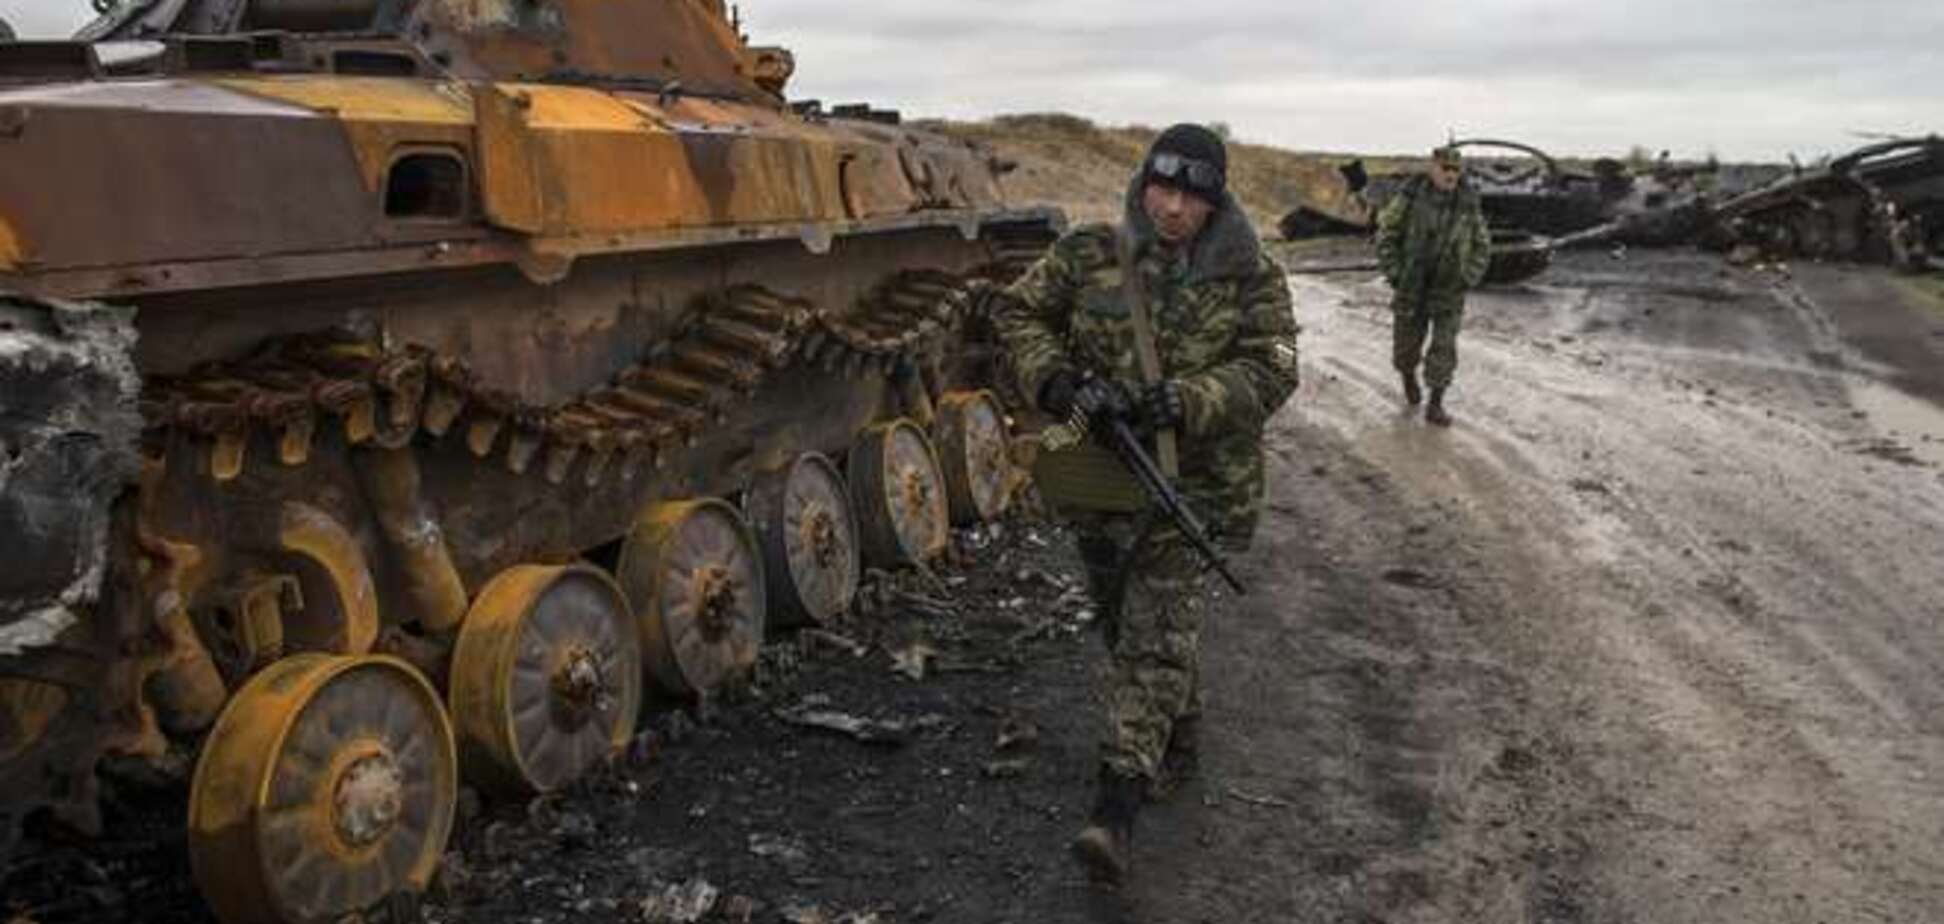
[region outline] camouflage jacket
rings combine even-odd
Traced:
[[[1166,259],[1155,249],[1153,226],[1138,204],[1139,189],[1132,189],[1125,225],[1135,244],[1135,265],[1145,274],[1148,305],[1163,375],[1180,382],[1186,414],[1180,441],[1183,493],[1230,546],[1244,546],[1252,535],[1263,484],[1262,435],[1266,422],[1297,386],[1296,325],[1284,271],[1263,253],[1252,226],[1232,200],[1215,213],[1185,259]],[[1110,377],[1138,395],[1143,387],[1130,312],[1124,300],[1115,226],[1100,224],[1078,227],[1054,243],[1045,256],[996,301],[995,321],[1024,394],[1034,396],[1057,368],[1068,367]]]
[[[1448,195],[1433,189],[1428,178],[1418,176],[1406,184],[1383,208],[1378,219],[1377,250],[1379,266],[1394,291],[1393,310],[1442,312],[1460,309],[1465,292],[1482,279],[1489,264],[1491,241],[1476,192],[1464,184]]]

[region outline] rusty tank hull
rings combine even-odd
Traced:
[[[950,521],[998,514],[1008,476],[984,294],[1032,261],[1065,221],[1057,212],[1006,203],[987,152],[906,126],[879,109],[787,103],[788,51],[751,45],[719,0],[380,3],[369,0],[123,3],[68,42],[0,42],[0,438],[8,451],[0,493],[0,547],[13,566],[0,592],[0,815],[9,843],[23,816],[46,808],[74,828],[93,828],[95,777],[109,763],[167,777],[192,758],[189,841],[196,878],[223,921],[336,919],[423,890],[442,850],[458,781],[515,793],[555,789],[626,742],[646,698],[705,698],[743,674],[770,625],[828,618],[848,604],[862,562],[890,568],[939,553]]]

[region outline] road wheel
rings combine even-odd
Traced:
[[[647,680],[667,692],[679,695],[708,694],[730,680],[744,676],[754,667],[765,626],[766,596],[762,565],[752,533],[736,508],[718,499],[699,499],[655,504],[638,517],[621,550],[618,579],[636,613]]]
[[[570,783],[623,745],[631,736],[641,702],[641,655],[636,628],[621,589],[600,569],[586,565],[555,567],[522,564],[499,573],[480,592],[464,620],[452,657],[449,703],[463,751],[466,776],[502,791],[550,791]]]
[[[750,495],[749,508],[761,540],[772,622],[779,624],[820,624],[828,622],[849,608],[859,585],[861,567],[857,526],[844,482],[833,463],[821,454],[804,453],[785,468],[759,478]]]
[[[940,460],[947,491],[951,522],[962,526],[999,518],[1008,506],[1010,468],[1005,416],[992,392],[981,390],[948,392],[939,403]]]
[[[861,433],[850,450],[847,468],[850,492],[859,521],[860,536],[867,561],[884,568],[923,562],[941,553],[946,546],[949,524],[944,479],[931,446],[919,427],[907,420],[900,419],[872,425]]]
[[[443,853],[453,823],[458,782],[453,732],[435,690],[416,670],[389,656],[304,654],[281,659],[259,672],[231,698],[205,743],[191,787],[188,847],[194,879],[217,918],[227,924],[333,921],[425,888]]]

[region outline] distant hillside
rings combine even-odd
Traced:
[[[1159,129],[1144,126],[1102,127],[1078,116],[1044,113],[1000,116],[985,122],[925,122],[925,127],[991,146],[999,156],[1019,165],[1003,182],[1014,202],[1060,205],[1075,222],[1114,220],[1118,218],[1127,183],[1146,148]],[[1297,152],[1261,145],[1230,142],[1230,188],[1266,237],[1273,236],[1277,220],[1306,194],[1334,195],[1342,190],[1333,169],[1350,157]],[[1373,170],[1392,164],[1371,162]]]
[[[1128,180],[1158,129],[1146,126],[1102,127],[1082,117],[1054,112],[1000,116],[981,122],[925,121],[923,127],[990,146],[998,155],[1019,165],[1002,182],[1013,203],[1058,205],[1076,222],[1118,219]],[[1230,187],[1266,239],[1277,238],[1277,221],[1300,202],[1345,216],[1347,191],[1335,169],[1359,155],[1293,151],[1264,145],[1230,142]],[[1782,168],[1771,165],[1726,165],[1717,180],[1718,188],[1744,189],[1770,178]],[[1361,156],[1371,176],[1424,168],[1424,157]],[[1638,175],[1652,164],[1644,148],[1637,148],[1621,160]],[[1592,170],[1591,158],[1561,157],[1561,166],[1583,172]],[[1678,163],[1674,166],[1700,166],[1694,163]]]

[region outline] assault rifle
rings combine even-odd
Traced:
[[[1140,483],[1154,505],[1172,520],[1175,527],[1194,547],[1204,562],[1207,570],[1214,570],[1240,595],[1248,591],[1230,569],[1227,562],[1213,544],[1205,528],[1168,481],[1125,421],[1114,418],[1111,422],[1112,447]]]

